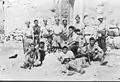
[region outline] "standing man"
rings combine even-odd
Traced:
[[[76,15],[75,20],[75,24],[74,25],[76,29],[80,29],[82,31],[83,30],[83,26],[80,22],[80,16],[78,15]]]
[[[48,24],[48,20],[47,19],[43,19],[43,24],[41,28],[42,34],[41,35],[43,40],[46,41],[47,41],[46,37],[47,37],[53,33],[53,28],[49,25]]]
[[[55,34],[60,34],[58,33],[62,32],[62,28],[60,27],[62,27],[60,23],[60,19],[56,18],[55,19],[55,23],[53,28],[55,29],[53,29]]]
[[[34,20],[33,33],[34,36],[33,37],[34,43],[36,44],[40,43],[39,42],[40,36],[39,38],[40,34],[40,26],[38,25],[39,21],[38,20]]]
[[[62,24],[63,33],[64,32],[66,32],[68,28],[68,24],[67,19],[63,19]]]
[[[30,28],[30,24],[31,24],[29,20],[28,22],[24,23],[26,24],[26,28],[23,29],[24,39],[23,40],[24,52],[24,53],[28,50],[29,46],[32,42],[33,36],[33,30],[34,29]]]

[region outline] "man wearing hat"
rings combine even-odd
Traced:
[[[53,28],[49,25],[48,24],[48,20],[47,19],[43,19],[43,25],[41,27],[41,31],[42,31],[41,35],[43,40],[46,41],[47,39],[45,38],[53,33]]]
[[[104,20],[104,18],[101,14],[100,16],[97,17],[99,18],[97,18],[99,22],[98,29],[98,30],[102,30],[106,28]]]
[[[83,26],[80,21],[80,16],[78,15],[76,15],[75,20],[75,25],[74,23],[75,29],[80,29],[82,31],[83,30]]]

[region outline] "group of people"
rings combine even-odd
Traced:
[[[61,64],[61,65],[65,65],[66,69],[70,71],[71,70],[73,70],[82,74],[86,72],[81,69],[87,66],[91,65],[91,62],[99,61],[101,66],[107,64],[107,61],[104,61],[106,53],[106,41],[105,43],[106,35],[106,31],[104,28],[102,31],[98,30],[96,30],[96,34],[90,34],[85,31],[88,26],[87,24],[81,24],[79,15],[78,14],[75,18],[75,23],[71,25],[70,23],[69,25],[67,19],[63,19],[61,23],[59,18],[55,18],[55,24],[53,25],[48,25],[48,22],[45,18],[43,21],[44,24],[40,26],[38,20],[34,20],[34,26],[32,27],[30,27],[30,22],[28,22],[26,23],[27,27],[24,31],[24,39],[27,40],[31,40],[31,42],[26,43],[27,48],[24,48],[25,56],[25,61],[23,66],[20,67],[28,69],[27,68],[32,69],[30,68],[35,67],[42,66],[44,61],[48,54],[49,55],[56,55],[56,57]],[[102,24],[102,18],[97,20],[101,22],[99,23]],[[50,54],[52,53],[57,53],[55,54]],[[86,19],[86,16],[83,18]],[[95,32],[91,32],[89,33],[93,33]],[[86,37],[89,36],[89,38]]]

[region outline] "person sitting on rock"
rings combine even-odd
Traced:
[[[40,63],[39,58],[40,60],[40,53],[39,52],[35,47],[33,43],[31,43],[30,48],[25,54],[25,61],[23,66],[20,67],[23,68],[27,68],[31,69],[31,67],[38,66],[36,65]]]
[[[95,45],[95,40],[92,36],[89,40],[89,44],[83,48],[82,49],[81,53],[84,54],[85,54],[89,55],[90,61],[100,61],[101,64],[105,63],[103,60],[104,56],[103,58],[104,54],[104,52],[96,43]]]
[[[73,70],[73,72],[78,72],[82,74],[86,71],[82,70],[82,66],[81,68],[80,64],[81,66],[80,62],[82,61],[78,62],[78,58],[76,61],[74,54],[71,50],[69,50],[67,46],[64,46],[61,53],[59,57],[59,60],[64,66],[65,64],[66,70],[63,71],[65,72],[69,75],[72,75],[70,74]],[[79,63],[79,67],[78,65]]]

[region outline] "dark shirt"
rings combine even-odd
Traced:
[[[38,26],[33,26],[34,35],[39,35],[40,33],[40,26],[36,25]]]

